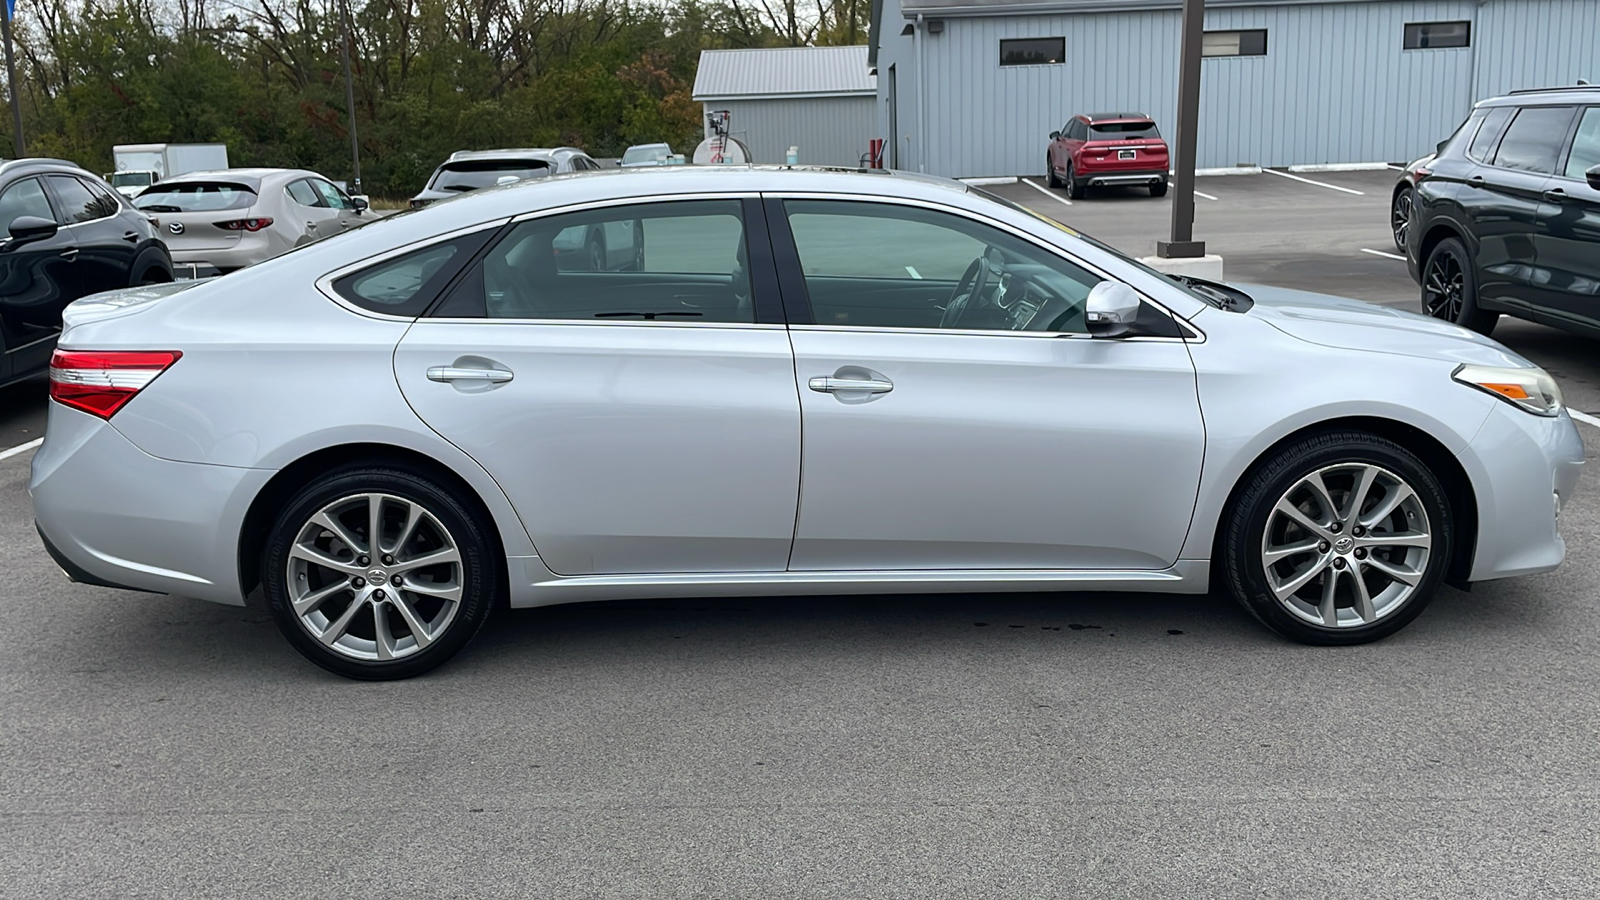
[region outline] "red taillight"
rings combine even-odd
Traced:
[[[218,227],[232,231],[239,231],[256,232],[271,225],[274,220],[270,217],[258,217],[224,221],[215,223]]]
[[[1420,167],[1413,170],[1411,174],[1411,180],[1414,185],[1432,174],[1430,169]]]
[[[181,351],[75,351],[56,349],[49,365],[50,398],[64,405],[108,419],[182,356]]]

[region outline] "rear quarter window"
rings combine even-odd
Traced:
[[[412,317],[421,316],[498,229],[486,228],[473,233],[437,243],[387,259],[334,280],[332,287],[339,296],[361,309],[386,315]]]

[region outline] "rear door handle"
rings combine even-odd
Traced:
[[[1559,188],[1543,191],[1543,198],[1547,201],[1554,203],[1562,203],[1566,200],[1568,196],[1564,190]]]
[[[61,251],[60,256],[63,259],[70,262],[74,260],[80,252],[78,248],[71,248]]]
[[[818,376],[809,379],[808,386],[813,391],[827,393],[850,392],[885,393],[892,391],[893,385],[891,381],[868,378],[845,378],[830,376]]]
[[[511,381],[514,376],[512,372],[501,369],[470,368],[451,366],[434,366],[426,369],[426,376],[429,380],[448,383],[458,381],[480,381],[492,383],[503,383]]]
[[[1484,177],[1480,175],[1474,175],[1465,180],[1469,187],[1478,188],[1484,187],[1485,183]]]

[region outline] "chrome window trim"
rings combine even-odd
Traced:
[[[828,200],[885,204],[924,208],[957,215],[990,227],[999,229],[1106,280],[1122,284],[1126,282],[1060,248],[1009,224],[962,207],[921,199],[872,195],[817,192],[762,192],[762,197],[774,199]],[[1070,337],[1093,337],[1086,333],[1058,332],[1021,332],[1006,330],[964,330],[929,328],[863,328],[858,326],[803,325],[792,327],[880,331],[934,332],[951,334],[966,333],[1021,336],[1034,335],[1051,338]],[[1139,297],[1170,318],[1183,329],[1197,336],[1193,339],[1147,336],[1141,336],[1119,340],[1147,340],[1204,342],[1206,333],[1142,290],[1134,288]]]
[[[780,323],[734,322],[700,322],[657,320],[633,320],[611,319],[600,320],[578,319],[544,319],[477,317],[420,317],[417,322],[453,324],[555,326],[594,327],[614,328],[619,327],[680,328],[715,328],[727,330],[784,330],[788,327]]]

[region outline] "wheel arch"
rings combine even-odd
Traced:
[[[1435,247],[1444,240],[1452,238],[1462,242],[1470,254],[1474,250],[1468,242],[1465,230],[1457,227],[1453,222],[1437,222],[1430,223],[1424,233],[1420,245],[1418,260],[1419,267],[1426,266],[1428,260]]]
[[[154,269],[160,271],[165,277],[162,281],[169,282],[174,278],[173,268],[169,255],[157,246],[152,245],[145,248],[138,253],[129,269],[128,282],[129,286],[137,286],[142,283],[144,274]]]
[[[398,464],[417,469],[452,488],[461,502],[471,505],[489,526],[490,550],[501,569],[502,585],[510,586],[507,559],[498,523],[489,506],[468,481],[440,462],[418,451],[389,444],[351,443],[323,448],[301,457],[281,469],[258,491],[248,507],[240,528],[237,546],[237,566],[241,596],[247,596],[261,584],[261,555],[272,524],[294,494],[320,474],[336,467],[355,462]]]
[[[1346,416],[1306,425],[1285,435],[1261,451],[1244,469],[1236,480],[1211,527],[1213,535],[1221,534],[1247,484],[1257,471],[1280,450],[1311,435],[1334,431],[1360,431],[1392,441],[1419,458],[1439,480],[1445,491],[1453,520],[1455,541],[1446,575],[1447,582],[1463,589],[1467,585],[1475,555],[1479,525],[1478,502],[1470,477],[1454,453],[1426,431],[1398,420],[1372,416]],[[1223,569],[1215,560],[1222,551],[1220,541],[1213,540],[1213,579]]]

